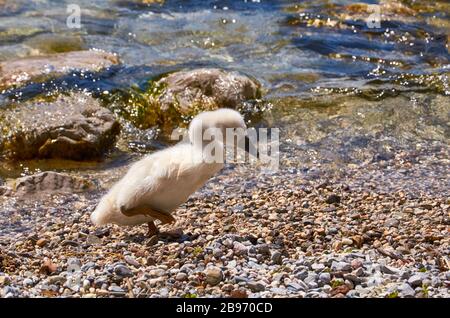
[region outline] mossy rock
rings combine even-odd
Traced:
[[[254,79],[248,76],[215,68],[203,68],[193,70],[176,72],[164,75],[160,78],[150,81],[146,90],[134,87],[127,91],[118,91],[108,96],[104,97],[106,102],[114,111],[132,122],[138,127],[144,129],[154,126],[169,130],[179,125],[187,124],[193,116],[203,111],[212,110],[225,107],[239,110],[245,107],[246,103],[261,98],[261,85]]]
[[[50,33],[44,33],[33,36],[24,41],[25,45],[33,49],[38,50],[40,54],[46,54],[61,53],[75,51],[81,51],[87,49],[86,45],[83,40],[82,36],[75,36],[58,34]]]

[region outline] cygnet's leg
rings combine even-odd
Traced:
[[[122,214],[126,216],[144,215],[149,216],[155,220],[161,221],[161,224],[169,224],[175,222],[175,219],[170,213],[158,211],[152,208],[147,205],[142,205],[132,208],[127,208],[123,206],[120,209]],[[148,236],[151,237],[155,235],[159,235],[160,233],[158,229],[154,223],[154,221],[150,221],[148,224]]]
[[[120,207],[120,212],[126,216],[130,216],[142,215],[149,216],[155,220],[161,221],[161,224],[169,224],[175,222],[175,219],[170,213],[158,211],[152,208],[147,205],[141,205],[130,209],[123,206]],[[159,232],[153,221],[148,222],[149,228],[149,234],[151,233],[158,234]]]
[[[154,237],[152,236],[157,235],[159,234],[159,230],[154,223],[154,221],[150,221],[149,223],[148,221],[148,231],[147,233],[148,237]]]

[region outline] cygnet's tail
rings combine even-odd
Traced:
[[[99,226],[104,225],[111,222],[111,215],[113,211],[113,205],[109,199],[106,194],[101,200],[96,208],[92,213],[90,217],[91,220],[94,225]]]

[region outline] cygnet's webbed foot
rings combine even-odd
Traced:
[[[156,225],[155,225],[153,221],[149,222],[148,223],[148,229],[147,236],[151,238],[152,237],[160,234],[159,230]]]

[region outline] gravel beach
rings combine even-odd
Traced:
[[[269,297],[449,297],[449,195],[448,180],[436,178],[430,180],[426,169],[445,169],[448,165],[447,154],[432,158],[422,157],[418,154],[401,154],[391,160],[367,164],[363,167],[349,167],[343,172],[318,168],[300,168],[292,156],[296,151],[290,151],[288,156],[281,154],[281,164],[278,172],[266,172],[258,166],[228,166],[175,213],[176,224],[162,227],[163,233],[158,237],[146,237],[146,227],[125,228],[116,226],[96,228],[91,225],[89,216],[103,191],[74,194],[50,194],[33,197],[11,195],[1,203],[2,216],[0,238],[1,261],[0,280],[2,297]],[[101,180],[105,188],[126,170],[123,166],[106,175],[92,173],[89,178]],[[415,185],[432,181],[438,192],[407,186],[412,173]],[[401,173],[392,175],[393,167]]]
[[[229,298],[450,298],[450,2],[445,0],[307,1],[127,0],[91,0],[71,4],[61,1],[0,0],[0,298],[54,297],[59,298],[176,298],[224,297]],[[268,169],[263,163],[229,164],[204,185],[202,176],[211,176],[195,168],[171,169],[171,158],[184,159],[189,152],[173,152],[159,160],[150,159],[112,192],[123,200],[106,200],[96,224],[105,224],[112,205],[124,224],[143,211],[167,220],[172,209],[176,222],[159,226],[160,234],[149,237],[146,224],[130,227],[114,225],[94,226],[89,217],[102,198],[136,161],[174,144],[173,137],[202,112],[228,107],[235,116],[221,112],[204,127],[265,129],[279,134],[279,148],[275,137],[269,140],[279,151],[278,169]],[[191,186],[205,185],[186,200]],[[154,179],[169,186],[155,187]]]

